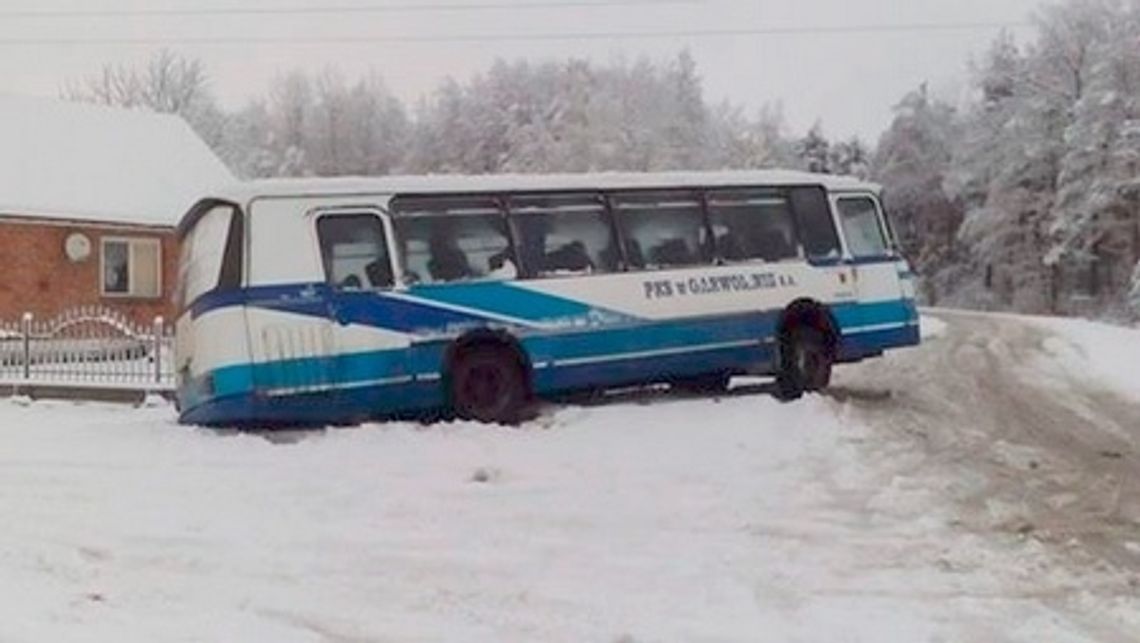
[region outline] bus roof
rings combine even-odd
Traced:
[[[564,174],[507,174],[467,175],[449,174],[406,176],[265,179],[238,183],[205,197],[203,201],[226,201],[244,205],[257,198],[331,196],[460,193],[495,193],[519,191],[645,189],[691,188],[702,187],[818,185],[830,191],[879,191],[879,186],[853,177],[826,175],[784,170],[753,170],[749,171],[702,171],[635,173],[615,172]],[[193,224],[184,220],[181,227]]]
[[[243,202],[259,197],[303,196],[308,195],[395,194],[405,193],[428,194],[453,192],[470,193],[545,190],[573,190],[641,188],[700,187],[756,185],[819,185],[831,191],[878,190],[878,186],[852,177],[825,175],[783,170],[749,171],[627,173],[447,175],[395,176],[369,177],[265,179],[240,183],[215,196],[222,199]]]

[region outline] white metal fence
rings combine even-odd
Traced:
[[[122,314],[108,308],[93,306],[72,309],[52,319],[39,320],[29,313],[15,321],[0,321],[0,385],[13,386],[77,387],[138,390],[161,392],[173,389],[173,330],[158,316],[150,326],[136,324]]]

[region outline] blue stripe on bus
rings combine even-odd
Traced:
[[[330,386],[349,386],[357,383],[396,378],[420,378],[438,376],[442,365],[447,339],[418,345],[412,347],[323,357],[293,359],[225,367],[213,372],[211,385],[214,396],[236,395],[256,388],[262,390],[283,390]],[[698,323],[679,322],[583,332],[561,333],[521,339],[522,343],[535,367],[558,366],[559,361],[611,357],[618,358],[622,355],[751,341],[760,346],[761,338],[773,334],[777,318],[775,313]]]
[[[189,424],[237,426],[319,425],[359,422],[376,418],[405,416],[437,409],[446,404],[446,392],[438,379],[419,379],[391,383],[355,382],[336,388],[295,392],[289,395],[271,396],[250,390],[215,392],[215,396],[192,406],[186,406],[180,421]],[[757,362],[770,362],[774,357],[773,346],[758,343],[751,351],[735,348],[625,360],[595,364],[585,364],[535,370],[534,378],[535,390],[540,393],[601,385],[611,386],[666,379],[670,377],[719,369],[746,371]],[[843,340],[842,355],[871,356],[889,347],[911,345],[918,342],[918,326],[910,324],[896,328],[863,333]],[[375,360],[379,355],[367,354],[356,357]]]
[[[450,310],[426,303],[413,301],[366,292],[339,293],[329,308],[332,317],[341,324],[355,324],[376,327],[409,334],[438,331],[458,326],[484,325],[491,320],[475,311],[470,312]]]
[[[581,302],[501,282],[479,282],[467,284],[445,284],[413,287],[408,291],[409,295],[448,305],[477,310],[494,315],[537,322],[547,320],[583,317],[600,310]],[[609,311],[603,311],[615,317],[630,317]]]
[[[240,305],[318,317],[332,317],[343,323],[354,323],[381,327],[402,332],[412,332],[428,329],[438,330],[451,326],[494,321],[504,318],[525,322],[538,322],[602,316],[609,322],[636,321],[636,317],[590,306],[564,297],[543,293],[501,282],[479,282],[475,283],[415,287],[399,294],[368,291],[334,290],[324,283],[311,283],[253,287],[240,291],[224,291],[208,293],[198,298],[191,309],[193,319],[217,309]]]
[[[781,310],[736,316],[555,333],[526,337],[521,340],[535,367],[535,385],[539,394],[584,384],[611,385],[624,381],[652,380],[662,373],[704,372],[708,369],[733,369],[772,358],[772,345],[763,341],[774,336]],[[218,369],[199,381],[183,388],[186,409],[214,400],[274,391],[292,392],[290,396],[311,394],[304,391],[314,389],[429,387],[436,390],[448,338],[399,349],[239,365]],[[844,331],[839,356],[847,361],[878,353],[889,347],[918,344],[917,310],[910,299],[866,304],[844,304],[831,308]],[[406,405],[398,398],[392,403],[402,408]],[[326,409],[331,416],[341,411]]]
[[[850,303],[831,305],[831,310],[842,331],[868,326],[877,326],[889,324],[902,324],[914,321],[919,317],[915,301],[899,299],[872,303]]]
[[[274,424],[322,424],[357,422],[379,417],[394,416],[439,408],[446,404],[446,393],[438,380],[407,380],[393,383],[365,382],[361,385],[348,384],[342,387],[308,391],[300,390],[288,395],[266,395],[248,390],[216,396],[186,409],[181,418],[182,423],[207,425]],[[724,349],[704,352],[699,355],[681,354],[663,357],[631,359],[618,362],[535,370],[533,383],[538,394],[599,385],[612,386],[664,379],[716,369],[731,369],[743,371],[758,360],[771,359],[771,348],[758,345],[754,350]]]
[[[364,291],[339,293],[334,296],[325,284],[252,288],[241,301],[223,293],[214,300],[201,299],[202,310],[242,304],[258,308],[322,318],[331,317],[343,324],[358,324],[406,333],[437,332],[460,326],[478,325],[496,321],[504,316],[533,322],[588,318],[593,314],[602,314],[613,326],[630,325],[642,329],[647,322],[628,315],[597,309],[560,297],[529,291],[504,284],[473,284],[462,287],[415,289],[408,294],[425,297],[425,301]],[[904,322],[918,318],[913,300],[891,300],[867,304],[855,303],[834,304],[830,308],[841,329]],[[433,305],[429,297],[448,306],[462,306],[464,311]],[[766,335],[772,328],[762,328]],[[534,309],[529,312],[523,310],[528,306]],[[693,322],[678,322],[683,326]]]

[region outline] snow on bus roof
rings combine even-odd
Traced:
[[[0,214],[95,222],[173,226],[202,193],[235,181],[234,176],[179,116],[61,101],[53,99],[0,95],[0,138],[6,145],[0,160]]]
[[[831,191],[879,190],[878,186],[855,178],[780,170],[757,170],[753,171],[703,171],[695,172],[540,174],[446,175],[281,179],[267,179],[241,183],[213,196],[238,203],[246,203],[254,198],[317,195],[340,196],[372,194],[425,194],[455,192],[467,193],[542,190],[569,190],[737,186],[750,185],[819,185]]]

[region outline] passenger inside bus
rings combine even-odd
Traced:
[[[386,252],[365,266],[365,273],[370,283],[372,288],[386,288],[392,285],[394,278],[390,263]],[[356,275],[350,276],[356,280]],[[360,287],[358,282],[356,287]]]
[[[651,249],[649,253],[649,260],[652,265],[665,266],[681,266],[690,265],[696,262],[698,258],[690,249],[689,245],[684,238],[674,237],[663,241]]]
[[[584,243],[580,240],[573,240],[562,245],[553,251],[545,253],[544,262],[544,272],[588,272],[595,268]]]
[[[451,281],[470,278],[474,273],[463,250],[459,247],[455,239],[445,231],[438,228],[432,231],[428,243],[428,248],[430,256],[427,267],[433,281]]]

